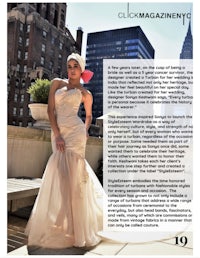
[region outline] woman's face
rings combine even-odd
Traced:
[[[76,60],[75,60],[72,59],[68,61],[67,66],[68,78],[75,79],[80,78],[82,71],[81,73],[81,68],[79,64]]]

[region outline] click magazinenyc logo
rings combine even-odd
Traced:
[[[175,12],[135,12],[130,9],[130,6],[128,2],[126,8],[124,11],[120,12],[118,12],[118,18],[123,19],[123,18],[140,19],[181,19],[183,24],[184,26],[185,24],[186,19],[191,19],[191,13]]]

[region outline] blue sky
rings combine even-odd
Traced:
[[[185,17],[184,26],[182,18],[176,18],[172,19],[168,18],[135,18],[127,17],[127,9],[128,7],[127,2],[97,2],[67,2],[67,10],[66,25],[74,37],[76,37],[76,29],[81,26],[84,32],[82,54],[85,55],[85,50],[87,33],[134,26],[140,26],[149,40],[155,50],[155,58],[166,59],[178,59],[181,51],[182,45],[188,29],[189,19]],[[160,13],[158,14],[167,13],[181,13],[185,14],[192,13],[192,3],[190,2],[129,2],[129,14],[134,13]],[[118,17],[122,15],[122,19]]]

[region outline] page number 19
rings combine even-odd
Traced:
[[[179,236],[175,237],[175,244],[178,245],[182,246],[182,247],[186,246],[186,245],[188,241],[186,236],[177,237]]]

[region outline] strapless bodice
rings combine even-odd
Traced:
[[[78,116],[78,111],[81,103],[82,95],[80,90],[75,88],[73,89],[68,90],[66,86],[62,88],[57,90],[55,94],[55,107],[58,125],[74,126],[77,122],[80,122],[80,118]]]

